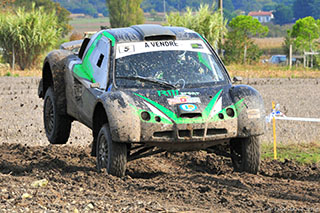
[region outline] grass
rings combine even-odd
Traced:
[[[104,23],[109,23],[109,18],[107,17],[102,17],[100,18],[76,18],[72,19],[69,23],[70,25],[85,24],[92,24],[101,23],[99,24],[103,23],[106,24]]]
[[[16,77],[23,76],[36,76],[40,77],[41,75],[41,70],[39,69],[22,70],[13,70],[6,68],[0,68],[0,77],[3,76],[12,76]]]
[[[320,163],[320,153],[319,155],[320,148],[320,144],[319,142],[315,142],[313,143],[303,143],[281,144],[277,144],[277,160],[282,161],[286,159],[293,160],[302,164]],[[273,148],[273,144],[269,143],[262,143],[262,149],[261,153],[262,155],[262,159],[272,160],[274,157]]]
[[[249,65],[244,65],[234,64],[227,66],[228,71],[231,76],[232,77],[236,76],[240,76],[244,78],[320,78],[320,70],[311,69],[300,67],[295,67],[290,70],[286,67],[265,64]],[[41,76],[41,69],[18,70],[14,70],[14,71],[9,68],[0,68],[0,76],[5,76],[10,74],[10,76]]]

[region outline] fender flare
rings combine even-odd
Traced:
[[[70,51],[62,50],[52,50],[46,57],[44,61],[42,72],[42,78],[40,81],[38,91],[38,95],[40,98],[44,98],[46,91],[48,87],[52,86],[54,91],[54,95],[56,96],[57,105],[57,109],[59,114],[66,114],[66,103],[65,84],[64,75],[67,68],[66,63],[68,59],[68,55],[69,56],[74,54]]]
[[[139,116],[136,115],[133,108],[130,106],[133,101],[130,97],[123,92],[119,91],[120,92],[115,92],[111,94],[107,95],[103,101],[105,110],[107,115],[111,134],[113,140],[119,142],[136,142],[140,141],[141,133],[141,128]]]
[[[234,102],[235,103],[240,102],[236,107],[237,112],[238,116],[238,137],[244,137],[255,136],[264,134],[265,128],[265,110],[263,100],[260,94],[257,90],[250,86],[246,85],[238,85],[230,88],[230,95]]]

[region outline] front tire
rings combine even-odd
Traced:
[[[115,176],[119,177],[123,177],[125,175],[127,160],[127,146],[125,143],[115,142],[112,139],[109,128],[108,124],[104,124],[100,130],[99,134],[98,135],[96,148],[97,162],[97,170],[100,172],[102,168],[106,168],[108,173]]]
[[[238,138],[231,140],[230,144],[230,148],[231,152],[233,166],[235,171],[242,172],[247,172],[253,174],[257,174],[259,170],[260,166],[260,136],[251,136],[247,138]]]
[[[56,102],[56,98],[53,91],[52,87],[49,87],[46,92],[44,100],[44,104],[43,115],[45,131],[48,139],[51,144],[64,144],[67,142],[70,135],[71,125],[71,120],[68,115],[64,115],[58,114],[57,109]]]

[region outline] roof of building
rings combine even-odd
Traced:
[[[264,11],[252,11],[251,13],[250,11],[248,15],[251,16],[272,16],[272,12]]]

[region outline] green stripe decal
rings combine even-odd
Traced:
[[[102,34],[98,35],[94,42],[93,42],[85,56],[84,60],[83,60],[82,64],[76,64],[73,69],[73,71],[78,77],[86,79],[94,83],[96,82],[94,78],[93,77],[93,72],[94,72],[91,64],[89,60],[89,59],[97,44],[102,37],[103,36],[107,37],[111,42],[112,46],[114,46],[116,41],[114,37],[109,33],[107,32],[103,32]]]
[[[114,36],[107,32],[103,32],[102,34],[106,37],[110,39],[112,43],[112,47],[113,45],[114,47],[116,40]]]
[[[192,118],[184,118],[178,117],[175,113],[161,105],[154,101],[143,96],[139,94],[135,93],[134,94],[139,97],[150,103],[167,116],[174,122],[177,124],[196,123],[201,123],[206,122],[210,119],[209,116],[213,108],[216,103],[222,92],[222,88],[211,100],[207,106],[203,111],[202,113],[202,117]]]

